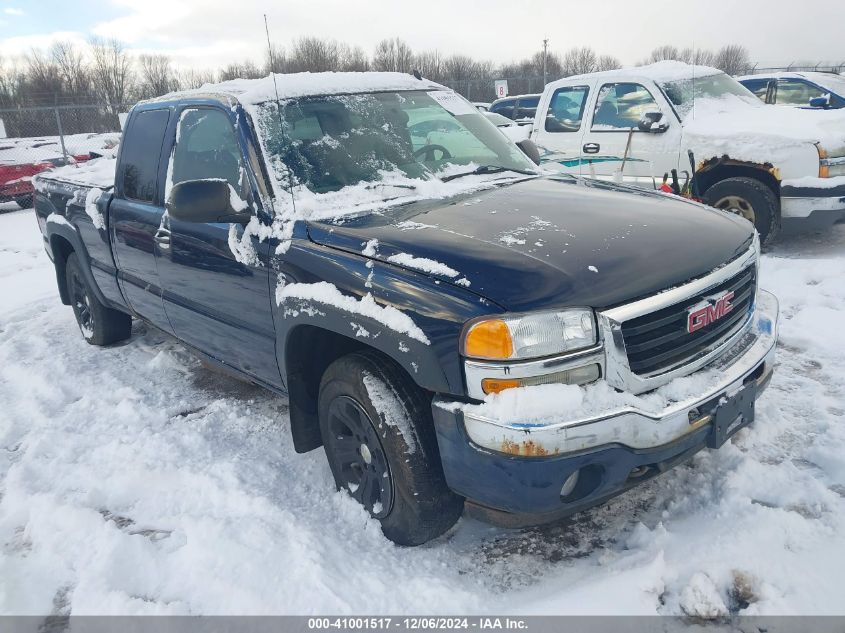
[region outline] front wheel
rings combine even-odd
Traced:
[[[111,344],[129,338],[131,331],[131,317],[124,313],[104,306],[97,298],[83,274],[77,253],[71,253],[66,262],[65,269],[67,288],[73,312],[83,336],[88,343],[101,346]]]
[[[709,205],[741,216],[753,223],[760,236],[760,241],[764,244],[770,241],[775,235],[777,230],[779,217],[779,201],[772,189],[760,181],[753,178],[743,177],[733,177],[718,182],[711,186],[704,194],[704,202]]]
[[[463,500],[447,488],[441,466],[431,417],[430,402],[399,367],[377,353],[364,351],[342,357],[330,365],[322,378],[318,402],[319,423],[326,455],[338,489],[344,489],[380,522],[385,536],[400,545],[419,545],[441,535],[457,521],[463,511]]]
[[[33,197],[30,193],[29,195],[20,196],[14,199],[17,204],[18,204],[21,209],[27,209],[33,207]]]

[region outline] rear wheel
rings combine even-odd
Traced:
[[[321,382],[318,403],[320,427],[325,451],[338,489],[345,489],[380,522],[385,536],[400,545],[418,545],[439,536],[456,522],[463,510],[463,500],[447,487],[440,463],[428,399],[399,367],[377,353],[366,351],[347,355],[334,362],[326,371]]]
[[[88,343],[95,345],[107,345],[129,338],[131,331],[131,317],[124,313],[109,308],[100,303],[84,276],[76,253],[71,253],[67,260],[65,268],[67,287],[73,311],[81,332]]]
[[[14,201],[23,209],[27,209],[32,207],[33,203],[33,197],[30,193],[30,195],[26,195],[17,197]]]
[[[777,197],[770,187],[753,178],[743,177],[734,177],[717,182],[704,193],[704,201],[711,206],[739,215],[750,221],[758,231],[762,243],[768,242],[775,236],[778,225],[779,213],[779,203]]]

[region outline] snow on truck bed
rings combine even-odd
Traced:
[[[845,225],[825,234],[774,246],[762,259],[761,285],[777,294],[782,304],[781,341],[775,376],[757,406],[757,420],[718,451],[703,451],[689,462],[599,507],[545,528],[502,530],[465,518],[446,536],[420,548],[398,548],[381,536],[378,524],[334,485],[322,449],[300,456],[293,449],[285,403],[263,390],[210,373],[180,345],[138,322],[127,344],[95,349],[82,340],[70,309],[59,302],[54,274],[30,210],[0,216],[0,435],[0,613],[266,614],[271,613],[460,614],[464,613],[679,614],[708,617],[730,614],[844,614],[841,580],[845,559],[845,346],[840,316],[845,308]]]
[[[75,164],[68,165],[44,172],[33,178],[35,188],[39,190],[41,180],[55,180],[71,184],[102,189],[108,189],[114,185],[116,165],[117,159],[112,157],[103,157]]]

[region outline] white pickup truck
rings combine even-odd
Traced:
[[[529,136],[539,148],[543,166],[580,175],[653,188],[660,188],[665,175],[676,169],[681,185],[688,179],[692,194],[710,205],[740,214],[754,223],[764,241],[781,228],[822,228],[845,219],[845,113],[838,111],[813,112],[767,106],[734,79],[715,69],[676,62],[660,62],[653,65],[568,77],[546,85]]]

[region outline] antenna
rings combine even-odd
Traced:
[[[268,22],[266,12],[263,16],[265,24],[265,30],[268,48],[268,56],[270,67],[270,74],[273,80],[274,89],[278,107],[279,96],[274,69],[273,51],[269,34]]]
[[[274,64],[273,53],[269,33],[268,22],[266,12],[263,16],[265,24],[265,30],[268,48],[268,55],[270,66],[270,73],[273,83],[276,100],[277,115],[279,126],[279,132],[281,133],[284,126],[281,114],[281,107],[279,94],[276,79],[276,74],[274,71]],[[290,193],[294,216],[296,215],[295,200],[293,189],[293,176],[289,167],[285,163],[288,179],[289,193]]]

